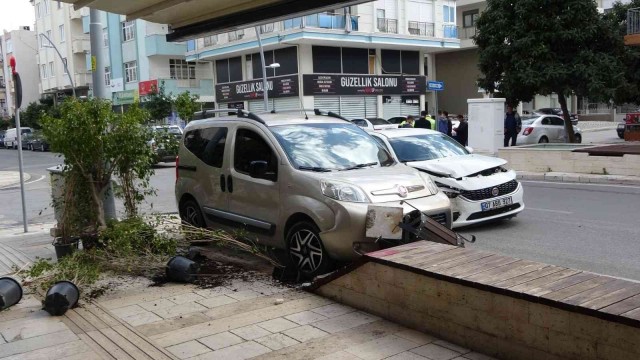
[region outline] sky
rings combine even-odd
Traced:
[[[8,31],[17,30],[19,26],[30,26],[31,30],[34,30],[35,15],[35,11],[29,0],[0,0],[1,7],[0,14],[0,32],[5,29]]]

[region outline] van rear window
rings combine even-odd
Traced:
[[[225,127],[213,127],[211,128],[190,130],[185,134],[184,141],[185,147],[192,153],[206,164],[213,167],[221,168],[223,164],[225,146],[228,129]]]

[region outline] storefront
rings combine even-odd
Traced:
[[[419,115],[420,109],[420,95],[426,92],[426,78],[422,76],[363,75],[304,74],[303,79],[304,96],[314,96],[314,107],[338,113],[349,119],[372,117],[378,117],[379,101],[382,105],[382,117],[387,118],[398,116]]]
[[[215,87],[218,104],[218,109],[237,108],[246,101],[248,106],[242,108],[246,108],[252,112],[264,112],[263,89],[263,79],[234,82],[217,85]],[[299,96],[298,75],[288,75],[284,76],[272,77],[267,79],[269,106],[269,110],[282,111],[300,109],[301,105]]]

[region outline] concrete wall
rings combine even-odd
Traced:
[[[476,48],[467,50],[437,54],[436,56],[436,76],[438,81],[444,81],[446,89],[438,94],[438,107],[452,114],[465,114],[468,112],[467,99],[474,98],[483,98],[483,94],[478,92],[476,81],[480,74],[477,66],[478,62],[478,53]]]
[[[587,360],[594,359],[637,360],[640,356],[640,329],[589,316],[449,282],[370,262],[355,270],[319,288],[317,292],[327,297],[423,332],[431,333],[459,345],[502,359],[550,360],[565,359]]]
[[[513,148],[503,148],[498,150],[498,157],[502,158],[508,161],[508,166],[513,169],[518,171],[537,172],[556,172],[586,174],[600,174],[605,175],[605,169],[607,175],[637,176],[640,172],[640,155],[626,155],[622,157],[600,156],[590,156],[586,153],[577,153],[565,150],[535,149],[524,147],[517,147]],[[562,144],[553,144],[554,147],[563,146]]]

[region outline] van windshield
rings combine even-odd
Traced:
[[[355,125],[351,124],[334,124],[304,124],[273,126],[270,129],[296,168],[303,170],[318,171],[351,170],[366,167],[392,166],[395,162],[387,151],[382,148],[372,137]]]

